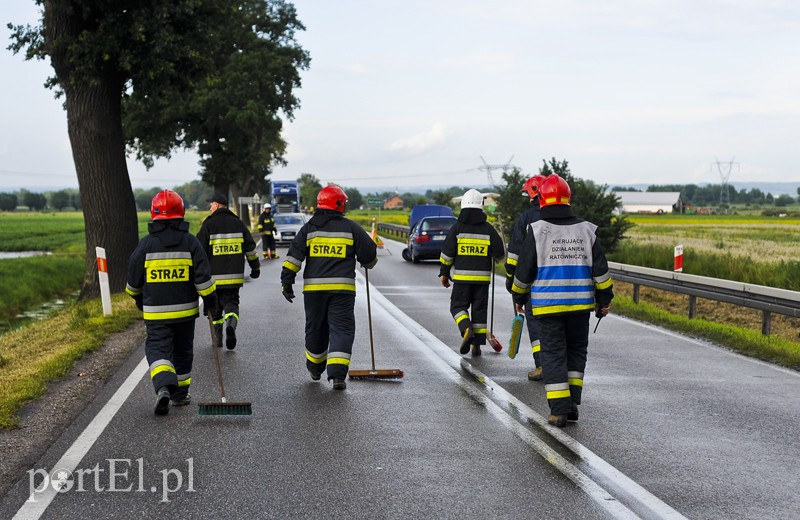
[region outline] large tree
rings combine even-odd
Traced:
[[[117,293],[125,288],[127,261],[138,240],[138,227],[135,203],[127,168],[122,120],[122,95],[155,101],[166,87],[188,93],[198,73],[209,68],[204,56],[216,33],[215,24],[220,19],[212,0],[116,0],[112,2],[96,0],[35,0],[42,9],[42,17],[37,26],[9,26],[13,31],[11,49],[15,52],[25,50],[26,58],[49,59],[56,74],[45,84],[64,96],[69,135],[80,192],[86,231],[86,268],[80,298],[99,295],[99,287],[94,247],[101,246],[106,249],[111,290]],[[152,117],[157,118],[156,105]]]
[[[162,89],[159,96],[159,118],[153,122],[149,100],[136,97],[127,97],[125,105],[125,126],[129,131],[129,145],[146,164],[152,164],[154,157],[168,157],[175,146],[196,150],[199,155],[203,180],[218,192],[226,194],[231,192],[235,200],[241,195],[250,196],[267,188],[266,178],[274,164],[285,164],[283,157],[287,145],[281,136],[283,122],[280,114],[291,121],[299,102],[294,92],[300,87],[300,70],[308,68],[310,57],[295,41],[295,31],[304,30],[293,5],[282,0],[220,0],[220,23],[206,56],[214,64],[194,86],[191,96],[185,96],[181,89]]]

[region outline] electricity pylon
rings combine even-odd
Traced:
[[[479,156],[483,164],[482,166],[478,167],[478,170],[486,172],[488,181],[491,187],[495,187],[495,183],[492,174],[492,170],[501,170],[506,173],[511,169],[517,167],[510,162],[513,160],[514,155],[513,154],[506,164],[498,165],[488,165],[482,156]]]
[[[732,169],[735,164],[738,168],[739,163],[738,163],[733,160],[726,162],[720,162],[715,156],[715,163],[712,164],[712,170],[714,165],[716,165],[722,182],[720,193],[720,206],[730,206],[729,184],[729,180]]]

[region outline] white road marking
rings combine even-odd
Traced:
[[[431,358],[435,365],[475,399],[486,407],[497,419],[583,490],[593,500],[616,519],[641,518],[607,490],[551,448],[524,426],[506,409],[497,404],[459,374],[460,368],[465,368],[500,401],[506,403],[519,414],[534,423],[572,452],[588,467],[612,484],[616,491],[634,503],[637,509],[648,518],[677,520],[685,517],[594,453],[558,428],[548,425],[546,419],[466,362],[455,352],[393,304],[373,287],[369,294],[379,309],[383,311],[397,331],[424,348],[419,350]],[[359,274],[359,280],[362,285],[365,279]]]
[[[53,468],[66,471],[71,474],[108,425],[147,372],[148,366],[147,359],[143,357],[141,361],[135,368],[109,400],[58,461]],[[39,519],[58,493],[52,484],[40,492],[32,492],[28,499],[14,516],[14,520],[34,520]]]

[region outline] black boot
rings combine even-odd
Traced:
[[[154,412],[157,415],[167,415],[169,411],[170,401],[170,392],[167,387],[161,387],[157,392],[157,398],[155,403]]]
[[[233,350],[236,346],[237,341],[235,331],[237,323],[237,320],[235,316],[231,316],[227,318],[225,323],[226,329],[226,346],[228,350]]]
[[[221,348],[222,344],[223,334],[223,329],[222,324],[217,324],[219,325],[214,325],[214,333],[216,337],[216,338],[213,343],[217,346],[215,347]]]

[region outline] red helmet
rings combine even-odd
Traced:
[[[344,213],[346,204],[348,199],[344,191],[339,186],[333,185],[329,185],[322,189],[317,196],[317,209],[324,209],[335,210]]]
[[[542,207],[554,205],[570,205],[571,194],[571,190],[567,182],[562,178],[556,174],[550,174],[540,186],[539,194],[540,204]]]
[[[522,189],[522,195],[528,195],[532,199],[538,196],[542,184],[547,177],[537,174],[528,179],[524,185]]]
[[[182,199],[178,193],[170,190],[163,190],[155,195],[152,201],[151,208],[151,216],[152,220],[162,220],[183,218],[185,214],[184,204]]]

